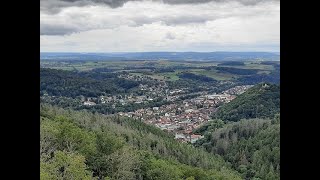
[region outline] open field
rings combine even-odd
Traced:
[[[221,61],[220,62],[214,61],[195,61],[187,60],[189,61],[159,60],[122,60],[100,61],[74,61],[70,60],[68,61],[41,61],[41,67],[65,70],[76,71],[82,71],[99,70],[99,72],[120,72],[125,71],[131,74],[139,76],[145,75],[154,79],[160,80],[171,81],[176,81],[180,79],[179,74],[186,72],[192,73],[196,75],[201,75],[209,77],[219,81],[224,81],[235,80],[243,76],[238,74],[234,74],[233,71],[220,71],[214,67],[223,67],[242,70],[246,69],[251,70],[257,70],[256,74],[261,75],[267,75],[274,71],[275,71],[274,64],[280,64],[280,62],[265,63],[262,61],[253,61],[237,62],[235,61],[228,63]]]
[[[166,73],[162,74],[166,79],[167,80],[171,81],[175,81],[180,79],[177,74],[177,72],[172,72],[174,73]]]

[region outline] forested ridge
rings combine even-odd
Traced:
[[[217,112],[214,116],[214,118],[221,119],[225,121],[238,121],[242,119],[255,118],[272,118],[275,114],[280,112],[280,86],[275,84],[264,83],[260,83],[251,88],[246,92],[240,95],[230,102],[223,105],[219,108]]]
[[[233,169],[237,170],[241,174],[242,178],[250,180],[273,180],[280,179],[280,86],[274,84],[262,83],[256,85],[230,102],[221,106],[213,117],[214,119],[194,130],[193,133],[202,135],[205,137],[197,141],[194,146],[204,148],[209,152],[216,155],[221,155],[225,160],[231,164]]]
[[[185,72],[180,74],[179,73],[179,77],[184,79],[188,79],[204,82],[212,82],[217,81],[213,79],[203,75],[197,75],[189,72]]]
[[[203,148],[196,148],[188,144],[178,143],[168,134],[154,127],[132,119],[106,116],[99,114],[94,114],[84,111],[76,111],[63,109],[45,104],[40,104],[40,172],[41,179],[121,179],[125,180],[134,179],[190,179],[197,179],[201,180],[210,179],[242,179],[237,171],[231,169],[231,164],[225,162],[220,156],[208,153]]]
[[[101,73],[93,71],[87,72],[78,72],[50,69],[40,68],[40,94],[46,93],[52,96],[61,96],[70,97],[74,98],[81,95],[87,97],[95,97],[108,94],[115,94],[124,93],[133,88],[137,87],[139,84],[138,82],[134,81],[127,80],[123,78],[118,78],[116,73]]]
[[[224,159],[232,164],[232,167],[241,173],[243,178],[247,179],[264,180],[271,180],[280,179],[280,117],[278,113],[272,120],[260,119],[242,120],[234,123],[226,124],[222,121],[216,120],[197,130],[199,134],[204,134],[205,138],[198,141],[195,146],[199,147],[203,147],[209,152],[221,155]]]

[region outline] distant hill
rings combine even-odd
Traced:
[[[143,52],[121,53],[55,53],[44,52],[40,53],[40,60],[157,60],[161,59],[174,60],[199,60],[222,61],[232,61],[239,60],[237,61],[256,60],[279,61],[280,57],[279,53],[265,52]]]
[[[255,118],[272,118],[276,113],[280,112],[280,86],[278,85],[265,83],[261,83],[251,88],[246,92],[240,95],[235,99],[228,103],[221,106],[218,110],[214,117],[226,121],[238,121],[242,119]]]
[[[138,86],[139,84],[138,82],[125,79],[117,77],[117,74],[111,73],[103,73],[89,72],[81,73],[61,70],[40,68],[40,94],[47,93],[51,96],[61,96],[70,97],[74,98],[82,95],[88,97],[96,97],[107,93],[114,94],[118,94],[123,93],[129,90]]]

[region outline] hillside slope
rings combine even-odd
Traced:
[[[118,94],[123,93],[139,85],[139,83],[121,78],[117,78],[117,74],[113,73],[82,72],[76,72],[60,70],[52,69],[40,68],[40,95],[46,93],[51,96],[61,96],[70,97],[74,98],[82,95],[86,97],[96,97],[102,95],[109,94]]]
[[[217,111],[217,112],[213,117],[219,119],[226,121],[238,121],[242,119],[257,118],[272,118],[275,114],[280,112],[280,86],[278,85],[265,83],[261,83],[256,85],[251,88],[246,92],[240,95],[236,98],[230,102],[221,106]]]
[[[231,163],[233,168],[239,171],[245,179],[254,179],[275,180],[280,179],[280,119],[278,115],[274,120],[257,119],[245,120],[224,125],[224,127],[216,129],[217,123],[211,125],[205,133],[205,138],[204,138],[197,142],[195,146],[199,147],[203,147],[209,152],[223,156],[225,160]]]
[[[152,179],[169,179],[175,180],[184,179],[195,179],[199,180],[216,179],[226,180],[235,179],[242,179],[236,171],[231,169],[231,165],[223,160],[220,156],[211,154],[200,148],[196,148],[188,144],[178,143],[171,136],[157,128],[132,119],[113,117],[81,111],[75,111],[62,109],[44,104],[40,104],[40,149],[41,179],[118,179],[128,180],[141,179],[147,180]]]

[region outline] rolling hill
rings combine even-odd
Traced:
[[[278,85],[266,83],[261,83],[256,85],[251,88],[246,92],[240,95],[230,102],[219,107],[214,117],[215,118],[220,119],[226,121],[238,121],[242,119],[257,118],[273,118],[274,114],[279,113],[280,111],[280,86]]]

